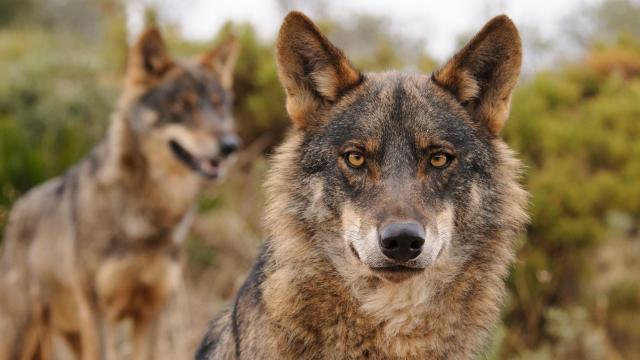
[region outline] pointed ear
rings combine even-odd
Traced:
[[[159,32],[156,28],[151,28],[144,31],[131,49],[130,52],[127,73],[128,78],[135,83],[140,84],[148,84],[159,79],[169,70],[174,66],[174,62],[170,56]]]
[[[473,119],[487,127],[492,134],[497,135],[502,130],[508,117],[512,93],[519,77],[522,59],[522,49],[519,34],[513,23],[505,14],[492,19],[471,39],[469,43],[440,69],[433,73],[433,79],[435,83],[452,93],[457,99],[468,111]]]
[[[213,50],[204,54],[200,58],[200,63],[206,68],[214,72],[219,79],[223,87],[229,89],[232,87],[233,77],[233,72],[239,51],[239,41],[235,36],[231,35],[225,39]]]
[[[302,13],[293,11],[287,15],[280,29],[277,41],[277,62],[278,76],[287,94],[287,110],[295,126],[302,129],[306,127],[323,107],[329,106],[337,101],[345,92],[359,84],[362,80],[362,74],[352,66],[342,52],[336,47],[322,34],[314,23]]]

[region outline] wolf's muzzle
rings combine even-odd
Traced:
[[[222,157],[226,157],[230,155],[236,151],[240,146],[241,142],[238,136],[234,134],[230,133],[223,136],[220,140],[220,150]]]
[[[423,246],[425,242],[425,231],[423,227],[416,223],[392,223],[383,227],[380,232],[379,245],[383,254],[387,257],[393,260],[403,262],[416,258],[421,254]]]

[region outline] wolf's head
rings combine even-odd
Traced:
[[[510,256],[510,242],[525,220],[526,195],[517,182],[519,166],[498,135],[508,117],[511,95],[519,75],[521,60],[521,42],[515,26],[505,15],[494,18],[461,50],[439,70],[430,75],[389,72],[364,74],[353,67],[340,50],[333,45],[305,15],[292,11],[281,26],[277,46],[278,73],[287,95],[287,110],[295,127],[276,157],[268,183],[271,199],[267,220],[273,234],[293,225],[336,263],[347,264],[349,271],[360,270],[386,280],[399,281],[452,260],[460,265],[473,256]]]
[[[138,147],[150,168],[165,174],[169,172],[196,176],[201,178],[212,179],[220,175],[222,162],[238,148],[239,140],[234,130],[231,108],[233,99],[232,88],[232,74],[238,51],[238,41],[232,37],[225,38],[215,49],[195,59],[181,61],[175,60],[170,56],[157,29],[150,29],[145,31],[131,49],[129,59],[125,84],[125,91],[120,107]]]

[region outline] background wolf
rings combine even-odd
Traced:
[[[267,182],[268,199],[266,221],[269,237],[251,275],[240,290],[233,307],[214,321],[196,356],[200,359],[357,359],[470,359],[483,348],[497,319],[504,286],[503,281],[513,257],[513,242],[526,220],[526,193],[516,182],[521,166],[498,135],[508,117],[511,93],[517,81],[521,63],[521,47],[518,31],[506,16],[495,17],[443,67],[430,76],[394,72],[362,74],[319,31],[301,12],[289,13],[280,30],[277,46],[278,74],[287,93],[287,109],[295,127],[275,156]]]
[[[46,357],[51,356],[51,334],[61,334],[75,353],[85,359],[116,356],[113,349],[115,323],[125,318],[133,319],[133,356],[138,359],[151,358],[157,317],[178,281],[180,249],[192,219],[195,201],[205,182],[219,176],[223,160],[238,147],[230,111],[232,69],[237,55],[237,41],[232,38],[225,40],[215,49],[196,60],[179,62],[169,56],[158,32],[152,29],[145,32],[131,51],[124,92],[112,120],[108,135],[87,157],[60,177],[51,180],[28,193],[14,206],[6,231],[0,295],[0,359]]]

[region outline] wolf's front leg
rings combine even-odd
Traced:
[[[81,289],[75,289],[73,293],[79,317],[80,325],[80,342],[82,359],[93,360],[93,359],[97,360],[102,358],[101,345],[101,339],[99,335],[98,319],[97,315],[97,307],[92,305],[91,301],[89,299]]]
[[[121,359],[120,352],[121,350],[118,346],[119,337],[118,336],[118,323],[105,318],[105,317],[102,313],[96,312],[96,317],[99,327],[99,331],[102,359],[107,360],[116,360]]]
[[[133,330],[133,353],[132,360],[148,360],[155,359],[156,340],[158,331],[158,316],[154,316],[153,318],[149,318],[143,317],[134,319]]]

